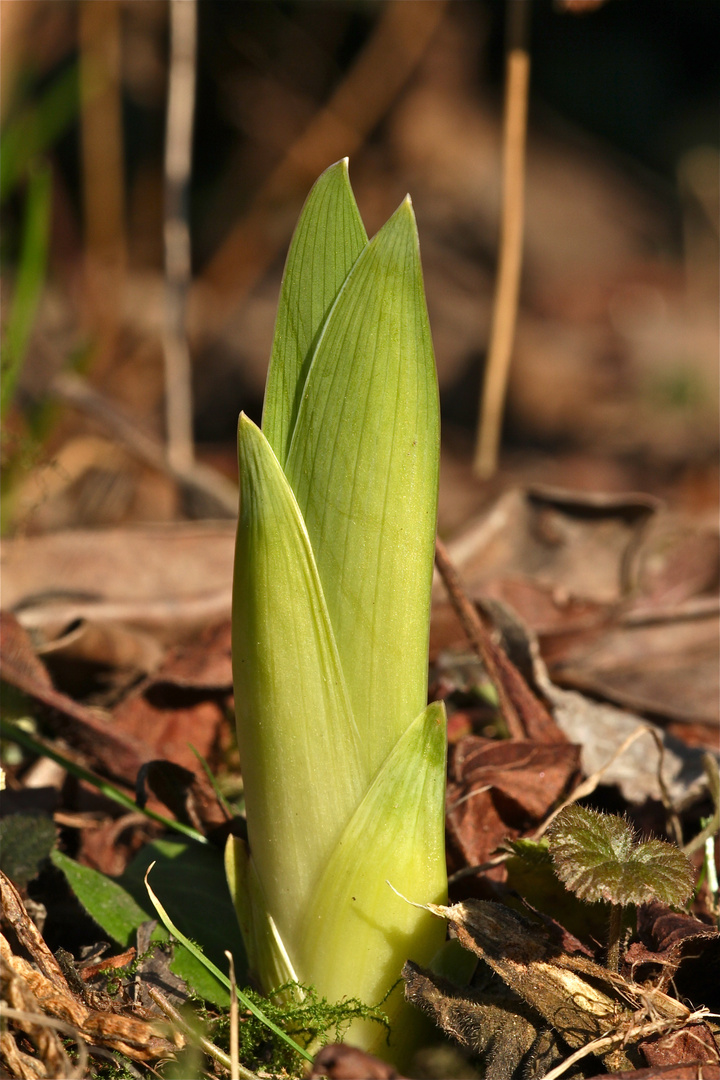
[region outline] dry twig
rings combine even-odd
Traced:
[[[165,247],[166,307],[164,336],[167,457],[171,467],[185,469],[192,465],[194,456],[191,363],[185,327],[186,301],[191,275],[191,256],[188,205],[195,95],[195,70],[197,11],[196,0],[170,0],[170,61],[164,170],[165,179],[164,243]]]
[[[511,737],[521,739],[526,738],[526,733],[515,706],[507,692],[504,681],[497,665],[491,644],[489,631],[485,625],[462,585],[458,574],[442,541],[438,538],[436,542],[435,562],[454,609],[473,648],[482,662],[487,674],[497,691],[502,714],[507,724]]]
[[[506,0],[508,24],[507,38],[506,87],[503,140],[503,183],[501,216],[499,269],[494,302],[492,326],[483,387],[475,457],[473,465],[476,475],[487,478],[496,471],[509,369],[515,332],[522,261],[525,179],[525,158],[530,62],[527,39],[530,8],[530,0]]]

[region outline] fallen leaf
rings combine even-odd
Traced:
[[[579,748],[569,743],[539,743],[528,740],[489,740],[470,734],[451,747],[447,796],[447,821],[452,869],[484,863],[504,839],[514,837],[538,824],[569,789],[578,772],[580,756]]]
[[[588,777],[602,770],[602,784],[616,784],[627,802],[640,805],[650,798],[662,802],[663,794],[659,778],[661,765],[664,783],[670,799],[677,808],[690,805],[708,788],[702,747],[692,747],[638,715],[555,685],[540,655],[536,634],[516,615],[506,608],[503,617],[512,629],[503,635],[511,649],[511,654],[520,670],[531,672],[531,684],[536,692],[551,703],[554,720],[569,740],[581,747],[582,772]],[[630,743],[620,756],[614,756],[633,734],[651,728],[655,735],[643,734]]]
[[[564,1057],[567,1051],[539,1014],[499,980],[489,988],[460,987],[408,960],[402,971],[406,999],[432,1019],[446,1035],[479,1059],[484,1075],[497,1080],[512,1080],[517,1076],[540,1076]]]
[[[106,774],[132,783],[142,762],[154,756],[141,737],[124,733],[99,717],[97,713],[77,703],[71,698],[54,689],[47,671],[35,654],[29,635],[9,613],[0,613],[0,673],[3,679],[42,705],[49,724],[73,746],[82,752],[90,763]]]
[[[720,687],[717,585],[720,578],[720,548],[717,531],[660,511],[658,501],[645,496],[583,495],[546,487],[505,492],[480,520],[451,541],[447,548],[474,601],[485,608],[498,601],[513,608],[538,636],[541,653],[556,684],[584,690],[632,709],[680,721],[719,725]],[[463,640],[460,628],[435,583],[432,640],[433,652]]]
[[[220,729],[227,721],[226,711],[215,696],[160,684],[152,684],[128,697],[113,710],[113,727],[132,741],[145,738],[153,743],[142,763],[162,757],[171,760],[174,764],[197,773],[198,761],[191,746],[212,766],[215,762]],[[208,785],[206,779],[198,775],[197,783],[204,788]],[[140,767],[139,763],[132,778],[133,787]]]
[[[227,620],[202,629],[191,642],[174,646],[167,653],[152,679],[152,683],[165,683],[186,688],[230,692],[232,688],[231,641],[231,622]]]
[[[399,1073],[389,1064],[358,1048],[343,1044],[331,1044],[322,1048],[314,1058],[309,1076],[310,1080],[319,1080],[323,1077],[333,1080],[402,1080]]]
[[[692,1026],[697,1018],[680,1002],[652,988],[636,986],[582,955],[563,952],[541,925],[534,924],[502,905],[485,901],[468,901],[449,907],[427,905],[429,910],[449,920],[461,944],[481,958],[529,1005],[540,1013],[572,1049],[580,1049],[597,1039],[611,1037],[615,1045],[598,1046],[597,1053],[609,1068],[631,1068],[639,1064],[637,1043],[651,1034],[670,1032]]]
[[[227,820],[204,773],[200,775],[173,762],[162,759],[145,763],[138,774],[136,789],[136,800],[140,808],[145,807],[147,800],[146,785],[159,800],[169,809],[176,819],[204,834],[213,828],[224,824]]]
[[[689,1025],[677,1031],[652,1036],[640,1042],[640,1048],[648,1064],[655,1068],[665,1066],[676,1067],[683,1064],[700,1065],[701,1076],[706,1077],[705,1069],[706,1063],[720,1067],[720,1050],[717,1042],[706,1023]]]
[[[720,1080],[720,1066],[710,1064],[693,1062],[689,1064],[681,1064],[659,1065],[633,1070],[631,1075],[633,1080],[654,1080],[665,1077],[669,1080]],[[627,1072],[604,1072],[588,1079],[590,1080],[629,1080]]]
[[[24,536],[4,539],[1,554],[4,608],[13,611],[26,629],[67,627],[79,618],[101,623],[109,621],[153,632],[163,644],[190,639],[200,628],[230,616],[235,527],[233,522],[188,522],[120,529],[70,530],[39,536]]]

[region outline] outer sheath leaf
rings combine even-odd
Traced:
[[[401,735],[426,703],[430,595],[436,522],[439,446],[439,405],[433,351],[425,302],[416,225],[408,198],[359,256],[326,322],[310,368],[285,469],[307,525],[355,715],[363,740],[367,778],[371,779]]]
[[[233,671],[239,747],[244,780],[250,849],[270,914],[283,941],[296,941],[295,925],[308,895],[364,791],[359,762],[359,742],[317,570],[299,509],[271,447],[259,429],[241,414],[238,437],[241,492],[233,589]]]
[[[399,978],[403,963],[409,958],[426,965],[445,940],[444,927],[427,912],[402,899],[388,886],[388,882],[415,904],[444,903],[447,890],[444,841],[444,807],[446,740],[445,710],[441,702],[428,706],[407,729],[381,768],[337,844],[308,908],[298,969],[300,982],[311,981],[328,1000],[356,997],[371,1005],[378,1005]],[[375,1024],[357,1022],[347,1035],[349,1041],[378,1051],[385,1037]],[[403,1038],[404,1022],[397,1023],[403,997],[398,987],[383,1005],[393,1027],[393,1049]]]
[[[247,952],[250,974],[258,980],[260,985],[269,990],[298,980],[286,949],[269,914],[262,887],[244,841],[238,837],[230,836],[225,847],[225,866],[229,889],[234,903]]]
[[[263,418],[263,430],[280,462],[284,466],[310,361],[321,330],[330,309],[351,268],[367,242],[367,236],[348,180],[348,160],[343,159],[327,169],[316,182],[307,199],[294,234],[286,263],[280,297],[266,390]]]

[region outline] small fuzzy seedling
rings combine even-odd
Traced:
[[[612,904],[607,956],[608,968],[618,970],[620,937],[624,911],[631,904],[637,905],[657,899],[675,907],[684,903],[692,892],[694,881],[693,868],[684,853],[674,845],[658,840],[638,841],[631,825],[624,818],[600,813],[574,804],[560,812],[548,831],[549,848],[556,873],[565,886],[580,899],[589,902],[604,900]]]

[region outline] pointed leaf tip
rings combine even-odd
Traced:
[[[267,382],[262,427],[280,462],[284,464],[292,436],[310,362],[325,321],[348,274],[367,242],[367,236],[349,182],[348,159],[344,158],[328,167],[312,187],[296,227],[285,266]]]

